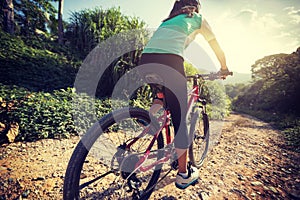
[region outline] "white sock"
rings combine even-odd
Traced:
[[[183,178],[187,178],[188,176],[188,172],[182,173],[181,172],[179,173]]]

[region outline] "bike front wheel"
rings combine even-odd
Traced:
[[[151,150],[156,153],[143,164],[154,162],[161,158],[163,155],[156,150],[163,148],[163,141],[162,134],[158,135],[157,139],[153,139],[153,125],[148,112],[142,109],[136,108],[129,108],[115,111],[105,116],[88,131],[82,138],[76,147],[69,162],[66,172],[63,191],[63,197],[65,200],[82,199],[148,199],[153,191],[161,171],[161,164],[143,172],[135,168],[137,163],[144,154],[150,143],[155,142]],[[145,128],[151,126],[152,134],[149,132],[145,134]]]
[[[198,168],[203,164],[203,162],[207,155],[209,146],[209,120],[207,114],[203,112],[201,108],[197,107],[196,106],[190,116],[190,133],[189,131],[191,144],[189,148],[189,156],[190,160],[192,163],[192,165]]]

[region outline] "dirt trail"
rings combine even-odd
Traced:
[[[200,178],[199,183],[194,186],[182,191],[175,188],[174,184],[175,172],[168,176],[163,182],[159,184],[151,199],[300,199],[300,154],[289,150],[286,146],[278,131],[274,130],[269,125],[251,117],[237,114],[233,114],[226,118],[220,140],[209,155],[203,166],[200,170]],[[62,186],[64,174],[68,160],[79,138],[75,137],[67,140],[43,140],[32,143],[14,143],[0,147],[0,200],[5,199],[62,199]]]

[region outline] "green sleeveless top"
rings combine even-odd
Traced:
[[[152,53],[171,54],[175,54],[183,57],[183,50],[187,47],[189,43],[192,38],[188,38],[192,33],[201,27],[202,19],[202,15],[198,13],[194,13],[192,18],[187,17],[185,13],[174,17],[162,23],[159,27],[155,32],[145,47],[142,53]]]

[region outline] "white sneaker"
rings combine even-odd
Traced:
[[[187,177],[183,177],[182,175],[178,173],[176,177],[176,179],[175,186],[180,189],[184,189],[191,185],[193,185],[198,181],[199,175],[198,169],[194,167],[189,164],[188,167],[188,175]]]

